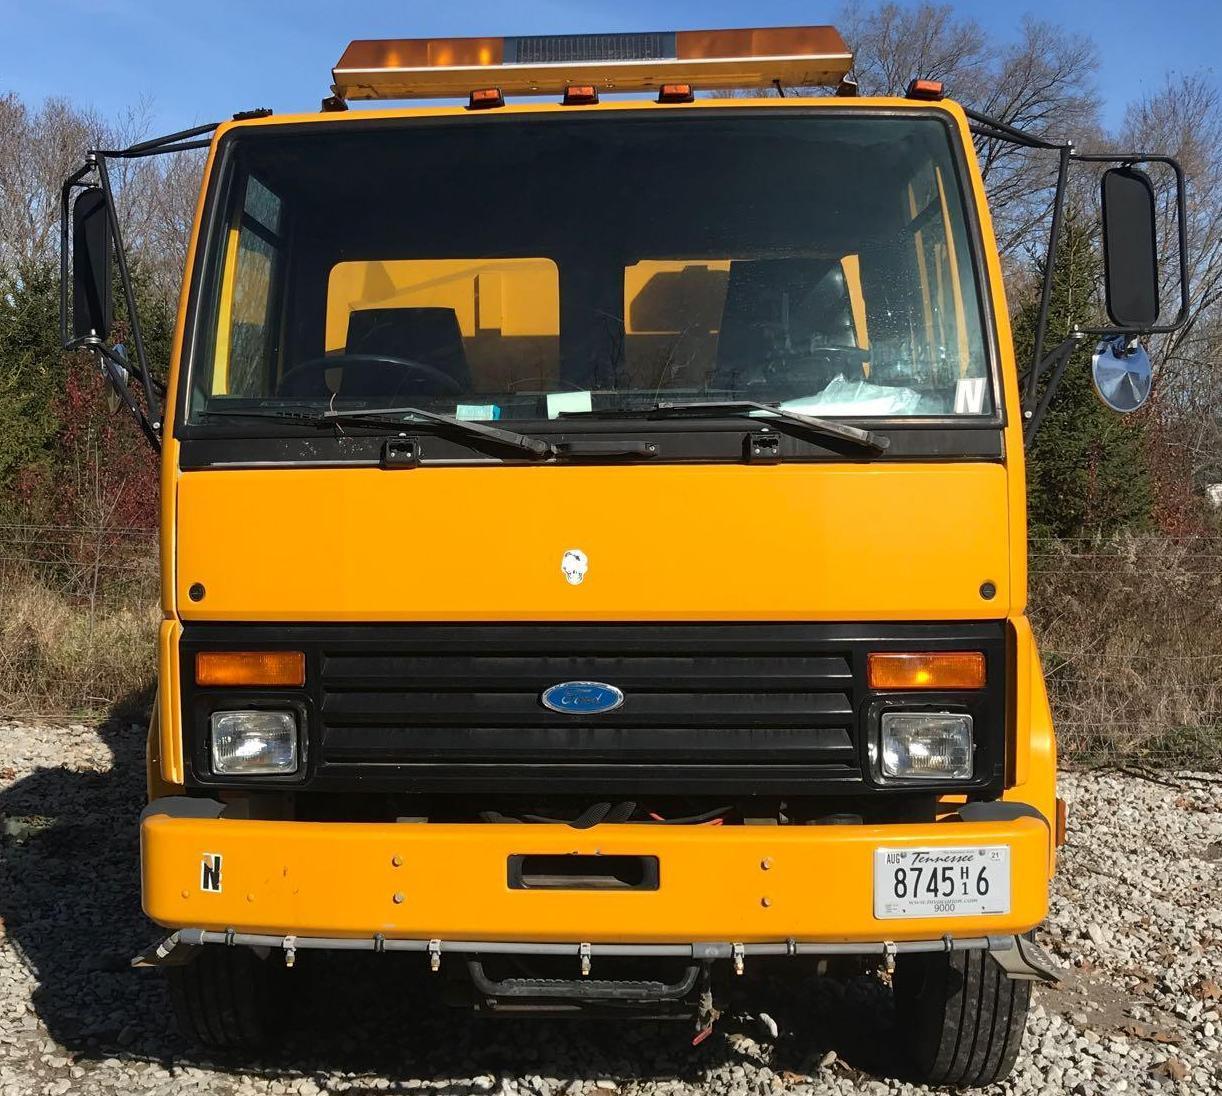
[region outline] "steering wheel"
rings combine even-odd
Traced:
[[[325,379],[326,371],[335,368],[344,369],[344,382],[348,381],[349,371],[355,371],[355,388],[361,389],[360,379],[363,374],[370,379],[378,379],[377,374],[386,370],[396,371],[399,375],[397,382],[389,391],[376,391],[377,395],[394,396],[411,390],[430,395],[462,395],[465,389],[454,377],[424,362],[381,354],[340,354],[314,357],[298,364],[285,373],[278,385],[277,395],[302,397],[330,395]],[[367,394],[362,392],[352,392],[348,395]]]
[[[812,382],[825,386],[838,374],[843,374],[847,379],[856,380],[865,378],[863,367],[871,352],[858,347],[835,345],[819,345],[800,352],[791,352],[783,357],[753,363],[751,367],[728,375],[731,380],[730,387],[743,387],[766,388],[780,383],[794,386],[804,392],[810,392]]]
[[[837,372],[842,372],[849,378],[863,375],[862,367],[870,356],[869,351],[855,346],[829,345],[817,345],[803,351],[787,355],[784,361],[778,364],[775,371],[792,375],[812,366],[831,369]]]

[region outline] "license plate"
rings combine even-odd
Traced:
[[[1008,846],[877,849],[874,855],[874,917],[881,919],[1006,914],[1010,909],[1010,851]]]

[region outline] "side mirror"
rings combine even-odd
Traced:
[[[112,243],[104,194],[100,187],[91,187],[82,191],[73,204],[72,221],[73,334],[75,338],[94,336],[104,339],[110,332],[112,320]]]
[[[1111,320],[1117,327],[1135,331],[1146,330],[1156,325],[1160,312],[1154,187],[1145,171],[1126,165],[1104,171],[1101,184],[1106,309]]]

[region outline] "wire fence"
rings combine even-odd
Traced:
[[[1222,769],[1222,536],[1169,536],[1146,534],[1108,540],[1068,539],[1033,544],[1029,555],[1030,613],[1041,652],[1062,758],[1086,764],[1170,766]],[[158,534],[148,529],[0,523],[0,714],[96,713],[151,682],[159,589]]]

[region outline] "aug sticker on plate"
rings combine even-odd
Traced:
[[[974,847],[877,849],[874,855],[874,916],[879,919],[1006,914],[1010,909],[1010,850],[1008,846],[972,846]]]

